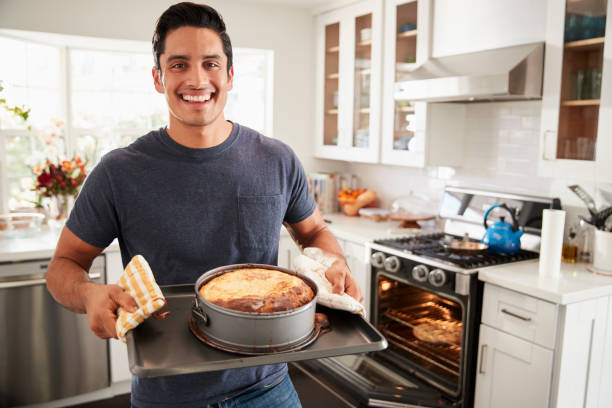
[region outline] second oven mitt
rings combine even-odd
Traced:
[[[119,307],[117,312],[118,316],[116,323],[116,328],[117,336],[125,343],[126,341],[125,336],[128,331],[136,327],[152,314],[154,318],[163,319],[170,313],[168,312],[159,313],[159,310],[166,305],[166,301],[159,287],[156,283],[150,267],[144,257],[136,254],[128,264],[125,269],[117,284],[125,291],[134,298],[139,308],[134,312],[128,312],[121,307]]]
[[[325,272],[334,262],[336,258],[326,254],[319,248],[310,247],[304,249],[303,254],[298,255],[294,261],[295,268],[298,273],[311,279],[316,283],[319,291],[318,296],[317,303],[330,308],[348,311],[354,313],[360,314],[366,317],[364,306],[355,299],[346,293],[338,294],[333,293],[333,286],[326,277]]]

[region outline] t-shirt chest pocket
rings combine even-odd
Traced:
[[[277,244],[279,237],[283,216],[282,195],[255,196],[242,196],[238,197],[238,219],[240,246],[241,248],[264,249],[268,249]]]

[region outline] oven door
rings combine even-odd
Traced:
[[[346,401],[350,401],[352,407],[424,407],[441,408],[454,407],[455,405],[434,388],[421,381],[416,377],[408,375],[404,372],[398,371],[378,357],[385,351],[366,354],[350,355],[302,362],[309,372],[317,377]]]

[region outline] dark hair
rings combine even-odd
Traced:
[[[226,31],[226,27],[222,18],[218,12],[210,6],[188,2],[183,2],[170,6],[158,19],[152,40],[154,58],[157,69],[160,69],[160,57],[165,48],[165,40],[168,32],[184,26],[190,26],[210,29],[216,32],[220,36],[223,46],[223,50],[227,57],[227,68],[228,74],[232,64],[232,48],[230,39]]]

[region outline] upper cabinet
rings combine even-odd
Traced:
[[[385,3],[384,32],[383,97],[381,163],[421,167],[428,165],[460,165],[465,109],[465,105],[453,104],[432,104],[395,99],[395,82],[410,80],[409,73],[431,57],[433,5],[431,0],[390,0]]]
[[[379,149],[382,26],[382,6],[380,1],[363,1],[344,8],[320,15],[316,20],[316,54],[317,58],[316,73],[316,156],[322,158],[336,159],[365,162],[377,162]]]
[[[549,0],[542,113],[540,174],[544,176],[557,176],[562,175],[598,181],[612,181],[612,164],[608,157],[612,154],[612,122],[610,118],[612,111],[612,53],[609,27],[606,31],[606,16],[611,13],[612,3],[605,0]]]

